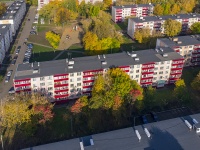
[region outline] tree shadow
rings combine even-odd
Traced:
[[[144,148],[144,150],[183,150],[182,146],[179,143],[175,137],[168,132],[163,130],[159,130],[161,129],[154,127],[152,128],[151,128],[150,132],[152,136],[152,137],[149,141],[149,147]]]

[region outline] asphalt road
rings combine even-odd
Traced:
[[[0,97],[1,99],[5,97],[5,96],[9,94],[8,93],[9,89],[13,86],[13,78],[15,74],[16,69],[18,65],[19,64],[23,63],[24,56],[27,46],[23,44],[25,40],[25,38],[28,38],[32,27],[32,22],[33,24],[36,13],[36,8],[34,7],[30,7],[27,19],[30,19],[30,21],[25,20],[27,21],[26,22],[20,36],[18,41],[18,45],[16,45],[16,47],[21,46],[21,49],[18,55],[17,61],[16,61],[15,65],[10,65],[7,69],[7,71],[12,70],[13,70],[12,75],[8,83],[5,83],[5,77],[4,79],[0,84]],[[15,55],[15,51],[12,57],[12,59]]]

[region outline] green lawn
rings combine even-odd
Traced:
[[[32,54],[31,60],[29,61],[33,62],[38,61],[36,62],[45,61],[49,61],[53,59],[53,58],[57,56],[60,51],[56,50],[55,50],[52,48],[50,48],[34,44]]]
[[[111,22],[111,24],[113,24],[115,26],[116,30],[127,30],[128,25],[127,21],[118,23]]]
[[[68,58],[69,53],[71,53],[71,58],[80,57],[87,56],[85,54],[85,50],[83,48],[80,44],[76,44],[72,45],[70,48],[69,46],[69,50],[64,52],[58,59],[63,59]]]

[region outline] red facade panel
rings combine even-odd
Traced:
[[[68,86],[68,84],[58,84],[56,85],[55,83],[54,87],[59,87]]]
[[[65,76],[69,75],[67,74],[56,74],[58,75],[54,75],[54,77]]]
[[[29,86],[32,84],[30,83],[26,83],[28,84],[21,84],[13,85],[16,87]]]
[[[64,78],[60,79],[54,79],[54,82],[65,81],[66,81],[70,78]]]
[[[25,79],[15,80],[13,81],[15,82],[28,81],[32,79],[29,78]]]

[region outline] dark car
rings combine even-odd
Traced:
[[[143,123],[146,124],[148,123],[147,119],[145,115],[143,115],[142,118]]]
[[[16,59],[14,59],[11,61],[11,65],[15,65],[16,61]]]
[[[30,21],[30,19],[27,20]]]
[[[36,33],[36,31],[31,31],[30,33],[31,35],[35,35]]]
[[[17,50],[20,50],[21,48],[21,46],[19,46],[18,45]]]
[[[10,94],[14,94],[15,92],[14,87],[11,87],[9,91],[7,92]]]
[[[18,55],[15,55],[13,59],[17,59],[18,57]]]
[[[10,76],[6,76],[5,83],[8,83],[10,79]]]
[[[158,122],[156,121],[158,121],[158,117],[156,113],[155,112],[151,112],[151,116],[153,117],[154,121]]]

